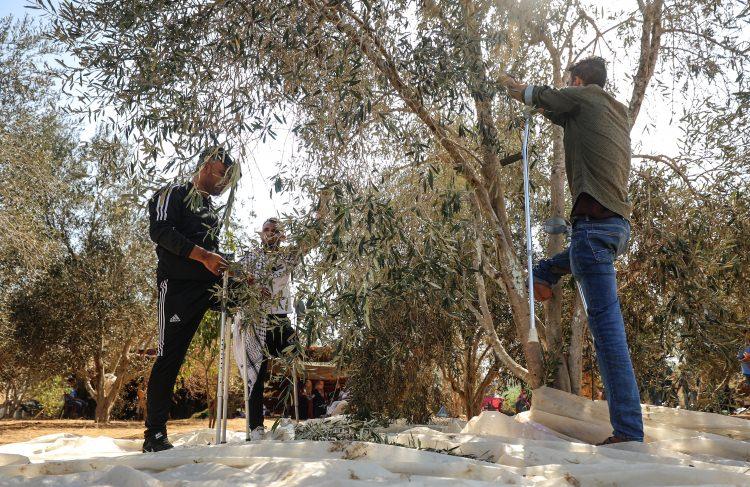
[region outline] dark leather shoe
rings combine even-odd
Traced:
[[[611,436],[602,442],[597,444],[596,446],[601,446],[626,442],[635,441],[615,436]]]
[[[544,284],[535,281],[533,285],[534,289],[534,297],[535,301],[544,302],[552,297],[552,288]]]

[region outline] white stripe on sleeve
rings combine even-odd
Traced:
[[[159,206],[157,214],[157,220],[163,221],[167,219],[167,212],[169,201],[174,185],[172,185],[166,192],[165,196],[164,196],[163,200]]]

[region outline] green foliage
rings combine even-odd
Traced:
[[[360,418],[383,417],[395,419],[404,418],[411,422],[426,423],[437,411],[443,401],[435,366],[431,358],[429,345],[418,325],[402,305],[376,311],[371,317],[372,326],[362,333],[362,340],[352,344],[347,363],[351,374],[347,384],[352,404]]]
[[[509,413],[515,413],[515,404],[520,394],[522,387],[521,385],[518,385],[509,387],[502,392],[501,396],[503,399],[503,403],[502,410]]]
[[[306,318],[331,322],[339,333],[340,361],[351,373],[347,387],[353,392],[351,402],[360,415],[386,414],[390,417],[413,417],[425,422],[445,401],[443,383],[449,383],[463,399],[461,410],[477,411],[476,399],[484,394],[496,371],[493,354],[488,350],[471,309],[478,308],[472,262],[475,230],[467,215],[470,211],[465,192],[444,173],[433,171],[433,188],[410,194],[399,194],[398,189],[414,180],[427,180],[427,172],[405,171],[396,177],[360,190],[336,188],[331,206],[331,223],[321,243],[319,260],[306,270],[328,284],[317,309],[309,310]],[[491,304],[503,333],[508,332],[509,317],[502,295],[492,288]],[[389,384],[382,393],[374,393],[380,384]]]
[[[48,210],[45,220],[47,230],[64,250],[43,271],[21,283],[11,294],[9,305],[9,346],[18,350],[13,353],[35,357],[36,365],[48,364],[47,372],[83,374],[85,380],[94,379],[94,389],[106,388],[103,375],[110,372],[119,375],[116,390],[133,371],[127,365],[131,364],[131,347],[144,349],[153,329],[153,311],[154,295],[151,278],[154,259],[143,218],[129,197],[130,183],[122,166],[125,150],[119,143],[99,136],[79,153],[70,154],[58,172],[69,176],[72,181],[66,199],[53,200],[56,206]],[[96,399],[98,403],[116,398],[102,393]]]
[[[0,225],[3,229],[0,239],[0,286],[4,290],[0,297],[0,363],[0,388],[5,394],[5,404],[11,412],[18,402],[28,397],[30,388],[46,380],[52,375],[63,374],[59,362],[36,355],[25,343],[14,341],[16,324],[11,318],[10,304],[21,290],[40,278],[64,250],[64,244],[49,224],[63,201],[73,200],[78,178],[71,156],[75,144],[70,127],[57,108],[52,74],[41,68],[42,56],[50,52],[50,46],[28,21],[15,21],[10,17],[0,19],[0,155]]]
[[[137,195],[142,193],[141,182],[128,169],[129,148],[110,133],[100,130],[91,141],[80,145],[70,121],[59,110],[52,72],[41,67],[42,57],[52,50],[29,23],[0,19],[0,70],[8,76],[2,80],[3,114],[0,124],[0,223],[4,230],[0,238],[0,277],[4,292],[0,299],[0,358],[6,366],[0,371],[0,385],[11,404],[29,395],[35,387],[43,387],[49,377],[74,372],[87,380],[103,378],[107,364],[133,365],[137,358],[118,358],[129,354],[128,344],[145,348],[151,321],[153,251],[145,236],[145,227]],[[134,371],[131,366],[117,371],[123,378]]]
[[[0,19],[0,132],[12,127],[21,122],[30,118],[42,118],[51,111],[55,111],[56,93],[53,88],[54,82],[50,71],[39,68],[43,57],[58,52],[49,40],[44,39],[42,30],[28,19],[18,20],[9,15]]]
[[[64,395],[70,388],[65,380],[62,376],[51,376],[35,385],[28,393],[28,397],[39,401],[42,407],[42,417],[49,418],[59,418],[64,406]]]
[[[391,357],[410,361],[409,346],[424,337],[443,336],[424,321],[415,329],[403,306],[451,315],[435,322],[471,326],[478,297],[472,274],[470,241],[479,236],[487,259],[506,280],[490,284],[488,298],[497,331],[512,358],[529,368],[546,366],[549,377],[560,359],[544,361],[540,353],[522,356],[523,289],[517,278],[522,245],[520,181],[517,168],[499,169],[494,158],[517,149],[516,120],[493,80],[504,69],[533,82],[560,82],[565,65],[591,53],[606,54],[623,75],[610,86],[632,105],[641,105],[637,88],[653,84],[661,94],[687,98],[680,124],[683,132],[680,158],[646,160],[635,169],[656,177],[653,185],[635,188],[634,246],[621,265],[622,277],[633,276],[622,298],[628,323],[633,327],[635,360],[646,384],[649,370],[664,375],[667,359],[675,357],[697,367],[711,368],[709,383],[720,384],[713,371],[728,370],[727,351],[734,344],[719,325],[738,323],[747,310],[731,289],[746,289],[743,233],[748,231],[734,213],[745,215],[747,168],[747,87],[743,73],[750,53],[744,31],[744,6],[737,2],[668,0],[639,2],[636,12],[613,10],[609,17],[581,1],[476,2],[387,0],[359,2],[279,1],[182,3],[151,0],[128,2],[63,0],[57,7],[41,0],[36,4],[51,14],[51,35],[81,62],[63,71],[65,89],[75,91],[83,85],[75,112],[96,116],[114,110],[113,121],[149,159],[137,161],[139,168],[157,180],[156,161],[172,148],[167,167],[186,174],[191,156],[220,138],[244,153],[248,140],[275,137],[279,128],[291,130],[306,154],[289,169],[293,181],[275,180],[276,190],[299,186],[311,193],[320,189],[319,181],[338,181],[328,230],[302,285],[310,310],[304,324],[308,340],[339,337],[343,359],[348,352],[363,374],[365,359],[381,365],[380,377],[404,378]],[[536,214],[545,217],[553,194],[543,187],[553,158],[547,125],[538,125],[532,173]],[[642,34],[664,33],[655,53],[637,49]],[[482,189],[493,196],[492,203],[474,204]],[[457,177],[456,189],[440,185],[440,177]],[[643,60],[660,59],[654,78]],[[463,225],[444,218],[464,209]],[[424,357],[434,358],[437,349],[416,347]],[[693,201],[696,190],[710,196],[707,203]],[[557,356],[566,346],[551,345],[545,352]],[[729,221],[739,229],[716,235]],[[652,202],[668,194],[665,210]],[[658,169],[667,160],[674,173]],[[725,194],[737,195],[721,206]],[[552,183],[563,176],[551,172]],[[534,371],[539,381],[546,371]]]
[[[748,236],[750,231],[750,199],[747,186],[717,182],[704,186],[702,191],[712,199],[701,200],[685,189],[667,185],[653,172],[642,172],[642,179],[632,186],[637,210],[634,215],[634,239],[623,270],[622,299],[631,338],[631,348],[643,389],[661,390],[667,382],[672,383],[666,391],[674,405],[677,387],[682,375],[689,377],[690,387],[699,394],[700,408],[719,411],[717,393],[740,369],[735,357],[742,344],[750,309],[740,290],[750,285]]]
[[[295,440],[321,441],[364,441],[376,443],[386,443],[386,436],[377,432],[378,428],[388,425],[388,422],[373,420],[360,420],[350,417],[343,418],[345,419],[314,421],[309,421],[295,425],[295,432],[294,436]]]

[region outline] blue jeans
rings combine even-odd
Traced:
[[[595,220],[584,217],[574,221],[570,247],[549,259],[543,260],[534,268],[534,280],[553,287],[563,275],[572,273],[581,289],[588,317],[588,322],[594,341],[599,368],[607,399],[611,423],[616,437],[643,442],[643,428],[639,392],[631,361],[617,292],[616,273],[614,267],[614,260],[625,251],[630,237],[630,223],[619,217]]]

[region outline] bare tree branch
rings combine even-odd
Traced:
[[[649,160],[662,163],[669,167],[681,178],[688,188],[693,194],[704,201],[708,201],[708,198],[694,188],[689,178],[678,166],[675,159],[669,157],[664,155],[640,154],[632,155],[633,158]]]
[[[643,17],[639,62],[637,71],[633,79],[633,88],[629,104],[628,111],[631,127],[634,125],[640,110],[647,88],[654,73],[661,45],[663,0],[654,0],[647,5],[641,0],[639,0],[639,8]]]
[[[477,292],[480,308],[480,312],[476,312],[475,315],[487,334],[487,338],[499,360],[517,377],[527,382],[530,380],[529,371],[516,362],[508,353],[500,340],[494,327],[494,321],[488,305],[485,283],[481,272],[476,272],[475,277],[477,288]],[[476,238],[475,243],[476,254],[475,257],[475,267],[478,268],[482,259],[482,245],[480,240]]]
[[[703,39],[707,42],[724,50],[736,56],[745,57],[750,53],[750,47],[743,49],[739,49],[732,45],[725,42],[721,42],[706,34],[686,29],[674,27],[662,30],[663,33],[679,33],[698,37]]]
[[[593,39],[586,44],[583,48],[579,49],[577,54],[570,60],[570,64],[574,64],[588,49],[588,48],[597,43],[599,39],[603,37],[610,32],[617,29],[623,25],[634,20],[635,17],[632,13],[630,16],[619,22],[602,31],[597,30],[596,34]]]

